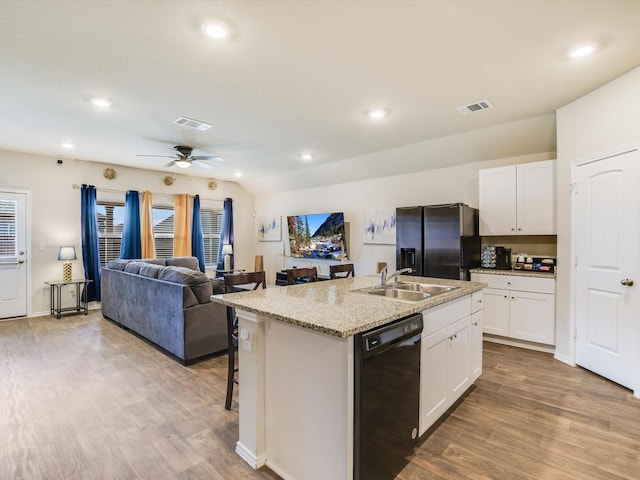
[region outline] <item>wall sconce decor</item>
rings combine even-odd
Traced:
[[[108,179],[109,180],[113,180],[116,176],[116,172],[114,169],[110,168],[106,168],[103,173],[104,178]]]
[[[63,266],[63,281],[68,282],[72,281],[72,267],[71,260],[76,260],[76,252],[74,246],[62,246],[59,250],[58,261],[64,261]]]
[[[163,180],[165,185],[169,186],[173,184],[175,179],[171,176],[167,176],[163,178],[165,179]]]

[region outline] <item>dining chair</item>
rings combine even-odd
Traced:
[[[226,306],[227,324],[228,365],[227,384],[227,389],[225,403],[225,409],[230,411],[233,394],[233,385],[238,383],[238,379],[236,376],[238,369],[235,364],[235,353],[238,343],[238,324],[234,307]],[[244,292],[266,287],[265,271],[257,272],[244,272],[228,274],[224,274],[224,279],[225,293]]]
[[[307,283],[314,282],[318,281],[318,275],[316,267],[311,267],[307,268],[301,268],[287,269],[287,279],[288,285],[294,285],[298,283]]]
[[[354,268],[354,263],[348,263],[346,264],[340,264],[330,265],[329,269],[330,273],[330,279],[342,278],[355,277]]]

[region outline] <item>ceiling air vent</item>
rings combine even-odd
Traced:
[[[212,125],[199,121],[185,117],[180,117],[173,122],[176,124],[181,125],[202,131],[204,131],[212,127]]]
[[[476,103],[471,104],[457,107],[460,112],[464,114],[469,114],[488,109],[493,107],[488,100],[484,100]]]

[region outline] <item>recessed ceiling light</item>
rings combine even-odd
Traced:
[[[236,177],[242,177],[242,172],[235,172],[234,175]]]
[[[371,109],[367,114],[369,118],[376,120],[381,119],[387,116],[388,115],[388,111],[384,109]]]
[[[216,39],[223,39],[229,36],[229,30],[227,26],[220,22],[212,22],[210,23],[202,23],[201,27],[204,33],[209,36]]]
[[[569,53],[569,57],[574,58],[579,58],[587,56],[591,54],[595,51],[595,45],[591,44],[589,45],[583,45],[579,47],[572,49]]]
[[[62,141],[61,146],[66,149],[70,149],[74,148],[74,145],[71,143],[67,142],[63,142]]]
[[[95,105],[102,108],[107,108],[109,107],[114,103],[104,98],[102,98],[95,97],[91,99],[91,102]]]
[[[301,154],[300,158],[305,161],[311,161],[313,158],[312,154],[308,153],[305,153]]]

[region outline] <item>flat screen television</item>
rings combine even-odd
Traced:
[[[313,214],[294,216],[288,216],[287,218],[290,246],[291,257],[336,260],[347,259],[344,217],[343,211],[338,213]]]

